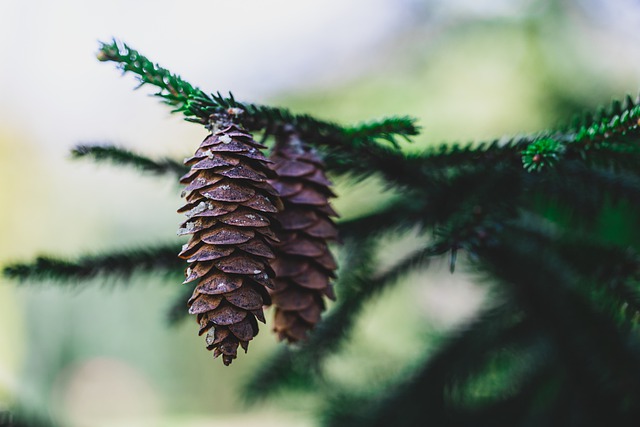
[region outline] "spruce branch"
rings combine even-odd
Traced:
[[[545,166],[551,166],[559,161],[566,152],[566,158],[578,158],[595,162],[602,162],[599,158],[603,152],[622,153],[636,157],[640,154],[640,145],[638,141],[640,134],[640,98],[635,102],[627,94],[624,103],[614,100],[609,109],[601,108],[596,115],[587,114],[582,121],[574,119],[574,125],[566,130],[557,132],[537,140],[523,151],[522,161],[525,168],[530,171],[539,171]]]
[[[623,200],[629,201],[632,205],[636,206],[640,204],[640,179],[637,174],[626,171],[616,171],[610,168],[589,167],[581,163],[573,162],[575,163],[568,163],[559,168],[558,185],[572,185],[583,190],[577,193],[584,193],[588,197],[596,198],[601,206],[607,198],[611,198],[616,201]]]
[[[497,139],[490,142],[470,143],[463,146],[457,143],[446,144],[442,144],[436,147],[430,148],[421,153],[409,155],[412,157],[416,157],[420,160],[422,168],[436,168],[442,170],[452,168],[456,168],[474,166],[501,161],[515,161],[518,157],[518,153],[535,140],[535,137],[521,136],[504,139]]]
[[[406,117],[384,119],[379,122],[373,122],[352,127],[342,127],[334,123],[318,120],[308,115],[291,113],[288,109],[254,104],[237,101],[231,93],[226,97],[218,92],[210,95],[195,87],[175,74],[153,62],[126,44],[117,42],[114,38],[111,43],[102,43],[97,56],[99,60],[115,62],[125,72],[130,72],[136,75],[141,85],[148,84],[155,86],[160,90],[155,95],[162,98],[163,102],[176,108],[172,112],[182,112],[188,120],[203,124],[208,124],[213,114],[226,112],[236,116],[237,120],[247,129],[251,131],[264,130],[271,134],[284,125],[293,125],[305,140],[313,141],[333,141],[350,142],[357,141],[369,144],[379,139],[395,142],[396,135],[407,138],[419,134],[414,119]]]
[[[195,88],[189,83],[185,81],[179,76],[151,61],[134,49],[130,48],[127,44],[120,43],[114,39],[109,43],[101,43],[97,56],[98,60],[105,62],[109,61],[117,63],[119,68],[124,72],[130,72],[136,75],[139,81],[139,87],[148,84],[153,85],[159,89],[155,96],[162,98],[164,103],[173,107],[175,112],[181,111],[185,111],[190,99],[200,93],[199,89]]]
[[[321,365],[327,356],[337,351],[347,338],[366,303],[403,277],[418,269],[424,268],[432,257],[442,255],[450,249],[446,244],[433,244],[416,251],[383,273],[375,273],[373,269],[371,248],[367,249],[367,257],[363,253],[353,254],[347,271],[341,274],[338,285],[341,290],[338,303],[324,320],[323,319],[298,350],[294,351],[285,348],[276,353],[250,380],[243,391],[249,401],[259,400],[287,385],[291,385],[293,379],[300,384],[307,384],[317,376],[322,376]],[[359,243],[360,247],[354,250],[361,250],[363,244]],[[286,370],[281,369],[283,365],[288,366]]]
[[[581,285],[576,289],[588,298],[592,298],[594,304],[608,310],[610,317],[615,320],[622,314],[622,322],[628,324],[633,321],[635,316],[640,314],[640,295],[634,285],[640,281],[640,254],[630,248],[625,248],[605,243],[592,236],[586,234],[564,230],[550,230],[546,231],[541,227],[534,224],[515,221],[509,224],[510,234],[540,247],[545,247],[547,252],[559,262],[568,266],[579,275]]]
[[[535,331],[530,323],[514,316],[512,311],[505,309],[485,309],[477,318],[454,333],[435,353],[428,356],[416,370],[416,373],[400,383],[387,388],[382,392],[374,394],[369,391],[358,405],[347,399],[333,399],[325,412],[324,425],[334,427],[353,426],[366,427],[393,425],[400,427],[422,425],[426,418],[435,425],[461,425],[459,417],[466,411],[454,411],[455,405],[460,403],[452,399],[451,390],[454,385],[462,383],[472,375],[486,369],[486,363],[495,352],[515,343],[520,347],[526,347],[535,340]]]
[[[430,205],[424,197],[420,197],[413,193],[405,193],[392,200],[378,211],[370,212],[364,216],[338,222],[339,235],[344,239],[352,239],[356,241],[377,234],[391,230],[398,231],[402,231],[407,230],[417,225],[422,228],[430,223]]]
[[[600,108],[595,116],[589,113],[585,114],[582,121],[576,120],[572,130],[576,133],[575,140],[580,142],[588,139],[592,141],[601,141],[612,136],[621,134],[623,135],[630,131],[636,130],[640,124],[640,95],[635,102],[628,94],[623,102],[617,100],[613,100],[609,108]]]
[[[531,317],[551,341],[566,367],[569,375],[569,384],[586,384],[580,392],[585,404],[594,405],[593,410],[616,407],[614,402],[625,398],[640,399],[640,383],[625,381],[630,376],[637,378],[640,374],[640,353],[631,346],[624,331],[620,330],[603,303],[595,304],[583,290],[583,281],[571,265],[565,262],[545,245],[521,235],[515,229],[505,229],[498,245],[487,247],[480,253],[481,265],[490,276],[498,280],[503,289],[507,290],[527,316]]]
[[[395,148],[400,149],[397,139],[400,136],[408,142],[411,141],[410,137],[415,136],[419,134],[419,127],[415,125],[416,119],[411,117],[392,117],[376,122],[368,122],[360,124],[350,128],[345,128],[345,134],[356,140],[360,140],[381,139],[390,142]]]
[[[172,174],[180,176],[189,171],[183,164],[174,160],[167,158],[157,160],[153,160],[145,156],[120,147],[109,145],[78,145],[71,150],[72,157],[77,158],[90,158],[95,161],[100,162],[109,162],[116,165],[131,166],[144,172],[152,173],[157,175],[168,174]]]
[[[183,266],[183,261],[178,258],[177,254],[180,250],[179,245],[170,244],[150,248],[130,250],[102,255],[84,256],[74,261],[48,257],[37,257],[33,263],[19,263],[7,266],[2,270],[5,277],[23,282],[38,280],[51,279],[69,284],[74,284],[80,281],[100,276],[112,276],[125,280],[137,272],[164,272],[168,273],[179,272]]]
[[[23,406],[17,406],[8,411],[0,411],[0,426],[5,427],[59,427],[59,424],[52,419],[48,414],[43,414],[27,409]]]
[[[560,161],[565,150],[564,146],[554,139],[550,138],[540,138],[527,146],[522,155],[522,162],[525,169],[530,172],[533,171],[539,171],[546,167],[552,167],[559,161]]]
[[[193,86],[176,75],[154,63],[134,49],[125,44],[114,40],[110,43],[102,43],[97,56],[99,60],[115,62],[125,72],[130,72],[136,75],[142,85],[148,84],[156,86],[159,90],[155,95],[174,108],[173,112],[182,112],[189,121],[208,125],[215,114],[228,114],[250,131],[264,131],[266,135],[272,135],[285,126],[293,126],[303,140],[337,154],[327,161],[329,170],[336,169],[337,171],[370,174],[374,170],[379,170],[401,184],[408,185],[421,176],[405,163],[405,157],[396,148],[392,149],[379,145],[377,141],[388,141],[397,147],[397,137],[407,139],[418,134],[419,130],[414,119],[408,117],[390,118],[349,127],[341,126],[333,122],[318,120],[307,114],[294,114],[287,109],[241,102],[236,100],[232,94],[225,97],[218,92],[210,95]]]

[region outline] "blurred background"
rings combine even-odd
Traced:
[[[173,179],[142,176],[132,171],[69,159],[69,149],[77,143],[113,143],[154,156],[188,157],[206,134],[204,128],[185,122],[149,96],[151,87],[133,91],[136,80],[95,59],[98,43],[116,37],[206,91],[233,92],[238,100],[279,105],[346,124],[395,114],[417,116],[424,132],[405,150],[421,150],[430,144],[490,140],[507,134],[528,133],[569,122],[570,116],[640,89],[640,3],[636,0],[343,0],[148,1],[99,3],[76,0],[3,0],[0,9],[0,264],[29,260],[40,254],[68,257],[177,241],[179,189]],[[56,286],[46,282],[21,285],[0,280],[0,410],[17,403],[50,414],[70,426],[212,426],[235,421],[243,426],[315,426],[313,411],[320,404],[314,395],[288,396],[247,409],[238,388],[277,344],[265,326],[250,350],[227,369],[206,350],[192,319],[169,328],[166,313],[180,286],[174,278],[140,276],[124,284],[112,279]],[[471,317],[487,296],[464,270],[450,276],[445,260],[381,296],[360,320],[356,336],[338,357],[329,360],[328,374],[353,387],[384,381],[436,342],[439,335]],[[338,178],[336,209],[347,219],[375,208],[389,196],[377,179],[359,182]],[[383,255],[407,249],[416,235],[388,236],[381,243],[381,263],[392,262]]]

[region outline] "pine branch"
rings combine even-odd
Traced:
[[[0,411],[0,426],[5,427],[55,427],[60,424],[54,422],[49,416],[44,416],[40,414],[36,414],[31,411],[28,411],[21,407],[17,408],[14,408],[10,411]]]
[[[634,205],[640,205],[640,178],[637,173],[623,171],[617,172],[611,169],[606,169],[595,167],[588,167],[582,164],[570,164],[561,171],[560,179],[565,178],[565,182],[569,181],[575,185],[579,185],[586,191],[592,192],[600,196],[599,199],[602,203],[607,197],[611,197],[615,200],[627,200]]]
[[[620,320],[628,326],[640,312],[640,293],[632,286],[640,280],[640,255],[633,250],[604,243],[590,236],[570,231],[544,231],[539,225],[518,223],[513,223],[508,226],[516,236],[545,248],[547,252],[552,253],[558,261],[570,266],[575,272],[579,272],[581,285],[576,289],[605,311],[608,311],[611,318],[615,320],[622,316]]]
[[[485,363],[494,353],[515,340],[529,344],[535,336],[535,331],[530,323],[523,322],[513,315],[513,311],[501,309],[487,310],[452,336],[432,355],[428,356],[419,369],[402,383],[389,387],[377,394],[370,393],[358,404],[348,399],[335,399],[326,412],[324,425],[334,427],[352,426],[357,427],[367,427],[394,425],[400,427],[423,425],[426,419],[434,425],[457,425],[459,412],[453,410],[450,391],[453,384],[460,383],[474,373],[482,371],[485,367]]]
[[[556,360],[552,360],[548,357],[543,360],[544,365],[526,378],[518,387],[518,392],[510,394],[492,402],[462,413],[459,420],[456,420],[456,425],[460,426],[497,425],[522,426],[532,425],[541,426],[554,426],[561,418],[559,413],[566,412],[566,408],[571,407],[571,397],[559,391],[557,385],[558,379],[563,377],[564,373],[555,364]]]
[[[155,96],[162,98],[164,103],[174,107],[176,112],[186,110],[191,98],[201,93],[201,91],[182,79],[180,76],[176,75],[152,62],[135,50],[124,44],[120,44],[115,39],[110,43],[101,43],[97,58],[101,61],[109,61],[116,62],[123,72],[130,72],[136,75],[141,86],[147,84],[153,85],[159,89]]]
[[[232,115],[245,127],[251,131],[265,130],[270,135],[283,125],[292,125],[304,139],[316,143],[332,144],[337,141],[344,144],[374,145],[377,139],[393,142],[397,136],[407,138],[418,134],[418,129],[415,125],[415,119],[405,117],[384,119],[379,122],[344,128],[334,123],[318,120],[308,115],[293,114],[287,109],[241,102],[237,101],[231,93],[227,98],[218,93],[209,95],[185,81],[176,75],[154,63],[127,45],[114,40],[110,43],[102,43],[97,56],[99,60],[115,62],[125,72],[131,72],[137,76],[141,85],[150,84],[160,89],[155,95],[163,99],[164,103],[174,107],[174,112],[181,112],[186,116],[187,120],[203,124],[208,124],[212,115],[216,113],[227,113]]]
[[[410,137],[415,136],[419,134],[419,127],[415,126],[416,119],[409,117],[392,117],[376,122],[371,122],[363,123],[354,127],[345,129],[345,134],[354,140],[364,140],[381,139],[390,142],[395,148],[400,149],[397,141],[397,137],[401,137],[410,143]]]
[[[172,273],[180,271],[183,266],[183,261],[178,258],[176,254],[180,251],[179,245],[172,244],[159,247],[123,251],[104,255],[84,256],[75,261],[71,261],[48,257],[38,257],[33,263],[20,263],[7,266],[2,270],[5,277],[23,282],[38,280],[51,279],[69,284],[73,284],[99,276],[112,276],[121,279],[127,279],[137,272],[161,272]]]
[[[541,137],[523,151],[522,161],[525,168],[530,171],[539,171],[545,167],[550,167],[565,157],[569,159],[578,158],[592,162],[599,162],[608,157],[606,153],[623,153],[636,158],[640,153],[640,147],[637,142],[640,137],[640,98],[635,102],[627,95],[624,104],[619,101],[613,101],[609,109],[602,109],[595,115],[587,114],[581,124],[575,123],[573,127],[563,131]]]
[[[504,289],[508,290],[527,315],[532,317],[551,339],[568,374],[568,385],[581,384],[580,389],[573,391],[582,399],[582,403],[597,413],[617,412],[610,415],[625,418],[631,408],[620,409],[616,403],[623,399],[638,402],[640,398],[640,382],[625,380],[630,377],[640,378],[640,353],[631,346],[625,333],[618,328],[614,320],[610,318],[601,301],[591,301],[584,295],[580,278],[574,274],[572,267],[564,263],[545,245],[520,235],[513,228],[503,233],[499,245],[485,248],[480,254],[487,272],[499,280]]]
[[[99,60],[117,62],[122,70],[132,72],[137,75],[141,85],[150,84],[160,88],[156,95],[175,108],[174,112],[182,112],[191,121],[208,124],[212,114],[225,112],[230,113],[249,130],[272,134],[285,125],[293,125],[304,139],[328,151],[328,168],[342,173],[347,172],[364,175],[376,170],[395,183],[407,186],[424,180],[424,174],[413,172],[420,169],[420,159],[431,160],[422,155],[418,158],[403,155],[396,150],[385,149],[377,144],[377,140],[389,140],[397,149],[397,138],[415,136],[419,132],[413,119],[405,117],[384,119],[379,122],[367,123],[352,127],[342,127],[334,123],[319,120],[307,115],[295,115],[286,109],[239,102],[231,94],[226,98],[219,93],[209,95],[156,64],[125,44],[119,45],[115,40],[109,44],[103,43],[98,54]],[[575,156],[585,158],[590,150],[639,153],[637,147],[613,142],[612,137],[623,136],[631,132],[638,133],[640,108],[628,98],[624,108],[618,103],[614,103],[611,111],[592,123],[587,122],[578,130],[524,137],[506,144],[500,151],[508,155],[515,148],[521,148],[521,161],[527,171],[538,171],[552,166],[564,157],[571,158]]]
[[[600,108],[595,115],[588,113],[585,114],[582,120],[574,119],[574,124],[571,129],[576,132],[576,141],[580,142],[586,139],[594,141],[601,140],[616,135],[623,135],[629,131],[637,128],[640,124],[638,121],[640,117],[640,96],[635,102],[628,94],[623,102],[614,99],[609,108]]]
[[[628,96],[625,107],[620,107],[620,103],[614,102],[610,112],[604,113],[596,120],[590,118],[580,126],[566,130],[547,132],[526,136],[520,136],[494,141],[490,143],[473,143],[463,147],[457,144],[447,144],[413,156],[421,159],[423,167],[434,167],[447,168],[498,161],[520,161],[527,171],[538,171],[552,167],[565,158],[598,163],[625,164],[632,162],[636,166],[639,162],[640,147],[637,143],[640,136],[640,105],[634,104]]]
[[[424,198],[412,193],[406,193],[392,200],[379,211],[371,212],[361,217],[338,222],[339,235],[344,239],[351,239],[355,241],[377,234],[391,230],[396,231],[400,231],[407,230],[417,225],[422,228],[428,224],[430,224],[429,219],[430,206]]]
[[[434,148],[430,148],[421,153],[410,155],[419,159],[423,168],[436,168],[442,170],[453,168],[457,168],[482,165],[489,163],[493,164],[497,162],[510,162],[517,163],[520,158],[520,152],[535,140],[538,136],[519,136],[488,142],[472,143],[462,146],[456,143],[450,144],[443,144]]]
[[[259,369],[253,375],[243,388],[243,395],[247,401],[252,402],[266,397],[287,385],[296,384],[306,384],[297,380],[301,377],[306,377],[308,385],[312,383],[314,375],[318,373],[318,365],[309,366],[304,353],[300,356],[303,350],[293,351],[287,347],[283,347],[278,351]],[[344,260],[341,267],[344,272],[339,274],[338,289],[344,289],[344,284],[352,281],[361,276],[370,276],[372,267],[373,243],[370,238],[364,241],[359,241],[357,245],[353,245],[354,242],[346,242],[348,258]],[[329,319],[339,317],[333,314],[338,308],[334,308],[327,317],[320,322],[307,338],[303,348],[307,348],[311,341],[323,340],[315,337],[320,331],[328,329],[331,334],[335,331],[323,326]],[[344,305],[344,298],[340,294],[339,299]],[[345,325],[338,322],[339,330]]]
[[[285,386],[295,383],[311,385],[315,375],[321,376],[321,363],[329,355],[338,350],[352,329],[358,316],[367,302],[405,275],[425,266],[431,257],[444,254],[449,248],[444,245],[437,244],[428,246],[412,254],[385,272],[377,275],[372,271],[372,259],[370,249],[353,257],[350,265],[355,271],[350,271],[349,267],[340,277],[337,288],[341,290],[338,303],[325,319],[321,321],[305,343],[296,351],[283,349],[277,353],[253,376],[244,389],[247,400],[252,401],[264,398]],[[362,250],[361,244],[353,250]],[[281,367],[287,365],[287,370]]]
[[[640,180],[637,174],[627,170],[616,170],[610,167],[602,167],[594,165],[589,165],[577,160],[567,160],[543,174],[530,174],[524,177],[523,195],[527,197],[527,208],[535,210],[537,201],[550,201],[579,221],[576,226],[582,227],[595,223],[606,207],[619,202],[625,202],[630,208],[635,209],[640,203]]]
[[[83,158],[87,157],[98,162],[110,162],[116,165],[131,166],[144,172],[152,173],[157,175],[166,174],[173,174],[179,176],[184,174],[189,170],[183,164],[174,160],[166,158],[157,160],[153,160],[145,156],[133,152],[129,150],[111,145],[78,145],[72,149],[71,153],[74,158]]]

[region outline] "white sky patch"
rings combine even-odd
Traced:
[[[289,0],[246,0],[240,1],[194,0],[179,2],[164,0],[89,2],[82,0],[32,1],[6,0],[0,3],[0,54],[3,60],[0,70],[0,111],[9,125],[29,130],[31,139],[59,149],[89,138],[139,138],[134,130],[167,117],[158,115],[157,101],[130,92],[135,85],[133,78],[121,79],[113,64],[99,63],[95,58],[99,40],[108,42],[114,36],[194,84],[208,91],[232,92],[242,100],[262,103],[270,94],[331,75],[340,75],[343,70],[367,58],[375,47],[403,24],[403,2],[391,0],[318,0],[297,2]]]

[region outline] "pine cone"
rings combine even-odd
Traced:
[[[274,228],[280,241],[275,246],[276,258],[270,262],[276,274],[275,289],[270,291],[275,309],[275,320],[274,329],[280,338],[293,342],[305,339],[308,330],[312,329],[319,320],[325,308],[324,296],[336,299],[330,281],[337,266],[334,259],[327,246],[326,240],[337,240],[337,229],[330,217],[337,215],[329,203],[328,199],[335,196],[329,188],[330,184],[323,171],[324,165],[315,151],[301,141],[297,135],[291,132],[277,136],[272,158],[278,177],[269,181],[279,193],[285,208],[277,215],[278,223]]]
[[[247,352],[249,341],[259,332],[256,319],[265,322],[263,308],[271,302],[267,288],[273,288],[273,271],[268,261],[274,258],[272,247],[277,239],[271,228],[273,216],[282,206],[275,190],[266,180],[274,174],[260,149],[266,147],[256,142],[248,132],[228,122],[222,130],[216,130],[203,141],[193,157],[185,160],[185,164],[191,167],[191,171],[181,178],[180,182],[187,185],[182,195],[186,196],[187,204],[177,211],[186,213],[189,219],[182,224],[177,234],[193,234],[179,256],[191,263],[186,272],[186,283],[199,280],[188,303],[190,314],[196,314],[200,327],[199,335],[206,333],[207,349],[213,350],[214,358],[222,355],[224,364],[229,365],[237,356],[238,344]]]

